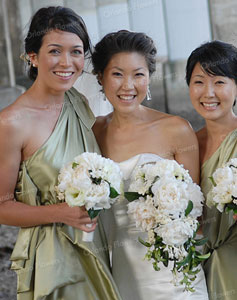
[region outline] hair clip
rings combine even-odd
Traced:
[[[20,60],[21,59],[29,65],[31,64],[30,58],[28,54],[24,52],[24,54],[23,52],[20,56]]]

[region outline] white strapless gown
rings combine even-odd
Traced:
[[[139,235],[142,239],[146,240],[147,234],[142,232],[136,228],[135,223],[127,213],[127,207],[128,201],[125,199],[113,204],[113,210],[114,226],[111,226],[113,244],[112,249],[112,273],[123,300],[208,300],[206,284],[203,269],[199,273],[194,285],[195,293],[183,292],[183,286],[176,287],[171,283],[172,275],[170,269],[160,265],[161,271],[155,271],[151,263],[144,259],[147,248],[142,245],[138,240]],[[125,191],[128,187],[132,172],[136,166],[151,162],[157,161],[161,159],[158,155],[147,153],[137,155],[126,161],[119,163],[122,172],[123,172],[125,183]]]

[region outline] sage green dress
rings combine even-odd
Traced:
[[[82,231],[63,224],[52,224],[20,229],[16,244],[11,257],[13,269],[18,273],[18,285],[17,290],[18,300],[104,300],[121,299],[110,273],[109,266],[108,248],[102,226],[100,222],[95,232],[94,242],[82,242]],[[46,142],[28,159],[21,163],[15,193],[16,200],[29,205],[36,206],[50,205],[58,202],[55,191],[59,170],[65,164],[84,151],[95,152],[100,152],[91,129],[95,119],[87,104],[84,97],[73,88],[66,93],[63,107],[55,128],[53,132]]]
[[[237,225],[233,218],[233,213],[231,212],[227,214],[225,212],[221,213],[214,207],[208,208],[210,207],[205,206],[204,213],[204,220],[203,228],[204,236],[208,237],[209,240],[207,244],[204,248],[205,253],[211,252],[211,256],[204,264],[204,270],[206,277],[209,296],[210,300],[237,300]],[[217,168],[221,167],[232,158],[237,157],[237,128],[227,136],[214,154],[203,165],[201,171],[201,187],[205,197],[212,186],[211,181],[209,178]]]

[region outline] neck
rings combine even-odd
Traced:
[[[138,124],[139,123],[143,120],[144,114],[144,108],[142,105],[138,105],[140,106],[135,110],[131,112],[127,113],[122,113],[115,110],[113,112],[111,118],[111,124],[121,129]]]
[[[28,91],[28,94],[32,95],[33,99],[34,97],[34,102],[35,106],[39,106],[40,107],[45,108],[49,107],[53,105],[60,105],[63,103],[64,99],[65,92],[63,91],[56,91],[47,87],[43,86],[40,82],[38,82],[36,78],[36,80],[33,84]]]
[[[233,112],[231,115],[222,120],[213,120],[215,121],[210,120],[206,120],[206,126],[207,136],[212,139],[214,140],[218,137],[223,136],[223,137],[227,135],[232,131],[237,128],[237,117]]]

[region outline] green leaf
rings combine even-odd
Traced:
[[[210,251],[209,253],[202,255],[194,255],[201,261],[203,261],[209,258],[211,254]]]
[[[208,177],[211,181],[214,187],[216,187],[216,183],[213,177],[214,176],[209,176],[211,177]]]
[[[109,197],[111,198],[115,198],[119,196],[119,193],[112,187],[110,187],[110,193]]]
[[[186,265],[190,261],[192,257],[192,253],[194,252],[190,251],[189,252],[185,259],[179,262],[176,262],[177,267],[180,267]]]
[[[72,165],[72,169],[75,169],[79,164],[75,162],[73,162]]]
[[[185,216],[188,216],[191,211],[192,211],[193,207],[193,202],[190,200],[189,199],[188,205],[185,211]]]
[[[98,216],[101,210],[95,210],[92,208],[88,210],[88,214],[91,219],[91,220]]]
[[[189,270],[188,273],[190,275],[195,275],[200,272],[200,269],[196,269],[195,271]]]
[[[160,269],[158,266],[157,262],[153,262],[153,267],[155,271],[159,271]]]
[[[138,238],[139,242],[145,246],[150,248],[152,245],[150,243],[146,242],[139,237]]]
[[[233,210],[237,209],[237,205],[231,202],[232,203],[227,203],[226,206],[228,208],[232,210]]]
[[[137,199],[141,196],[139,193],[135,192],[125,192],[124,195],[126,199],[130,202],[131,202]]]
[[[194,240],[195,246],[201,246],[205,244],[208,240],[208,238],[201,238],[203,239]]]

